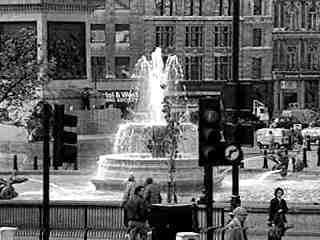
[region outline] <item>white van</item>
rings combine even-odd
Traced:
[[[309,136],[311,141],[314,142],[319,139],[320,139],[320,127],[311,127],[307,128],[303,129],[302,128],[301,133],[304,139],[308,136]]]
[[[290,137],[291,133],[290,130],[282,128],[261,128],[256,131],[256,142],[260,149],[261,148],[267,148],[270,146],[272,141],[273,141],[273,147],[278,148],[282,146],[288,147],[290,142]],[[269,133],[271,132],[272,134]]]

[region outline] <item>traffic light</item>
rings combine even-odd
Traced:
[[[214,97],[210,98],[205,98],[199,99],[199,166],[210,165],[215,165],[216,161],[221,161],[223,157],[221,149],[223,147],[223,143],[221,141],[221,126],[220,128],[221,120],[220,101],[220,97]]]
[[[74,163],[74,168],[77,169],[77,133],[68,131],[65,131],[64,127],[76,127],[78,118],[72,115],[68,115],[64,113],[64,105],[59,105],[55,104],[54,109],[53,137],[54,138],[53,151],[53,166],[56,168],[62,165],[63,162]]]
[[[209,98],[203,98],[199,100],[199,166],[203,166],[208,165],[215,166],[228,165],[239,164],[242,159],[243,154],[241,148],[239,144],[228,143],[224,141],[223,137],[221,118],[220,97],[213,97]]]

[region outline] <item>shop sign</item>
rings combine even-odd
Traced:
[[[138,100],[139,94],[138,96],[138,91],[134,90],[106,90],[102,92],[105,98],[105,102],[108,103],[136,103]]]
[[[297,89],[297,81],[288,81],[284,80],[280,82],[281,89]]]

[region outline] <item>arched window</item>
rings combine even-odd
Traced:
[[[314,4],[309,8],[307,15],[307,29],[310,30],[316,30],[316,8]]]
[[[295,46],[288,46],[287,49],[287,60],[288,68],[291,69],[296,69],[297,67],[297,47]]]
[[[319,61],[318,57],[317,48],[315,45],[311,44],[308,48],[307,59],[308,68],[311,70],[315,70],[319,68]]]

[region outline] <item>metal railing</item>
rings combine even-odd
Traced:
[[[126,229],[123,223],[123,210],[118,203],[94,202],[63,202],[57,201],[55,202],[50,202],[50,239],[79,239],[83,240],[92,239],[113,239],[117,240],[124,239]],[[39,201],[17,201],[4,201],[0,202],[0,226],[13,226],[18,227],[18,231],[16,235],[15,239],[41,239],[43,230],[42,225],[42,218],[43,214],[42,203]],[[224,208],[213,208],[213,230],[214,240],[223,240],[223,235],[221,228],[224,224]],[[197,216],[198,224],[201,234],[201,240],[206,240],[206,231],[202,231],[206,228],[206,215],[204,207],[197,207]]]

